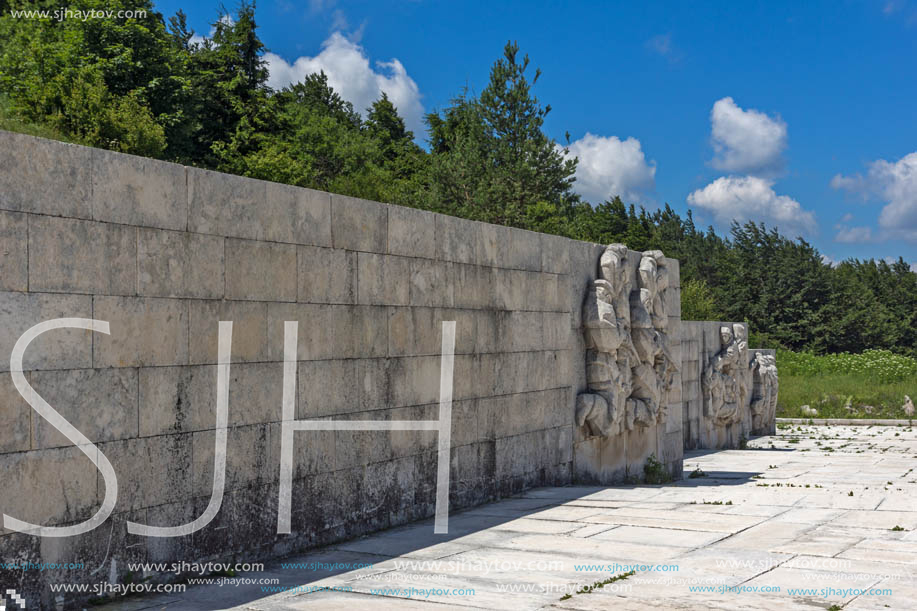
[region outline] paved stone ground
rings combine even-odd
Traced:
[[[358,563],[372,566],[358,569],[284,569],[276,562],[264,572],[238,577],[278,579],[280,585],[304,589],[275,594],[261,592],[262,586],[196,586],[182,595],[135,600],[103,608],[121,610],[166,609],[170,611],[235,608],[271,611],[309,609],[396,609],[438,611],[453,609],[696,609],[915,609],[917,600],[917,433],[910,427],[782,425],[776,436],[753,439],[746,451],[690,452],[685,461],[686,479],[670,486],[576,487],[535,489],[525,495],[452,515],[449,536],[433,536],[432,521],[395,529],[284,561],[302,563]],[[563,595],[627,571],[630,565],[656,565],[590,593]],[[316,587],[341,588],[349,591],[304,591]],[[707,476],[687,477],[697,467]]]

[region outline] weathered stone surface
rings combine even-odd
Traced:
[[[189,230],[198,232],[242,238],[323,246],[331,246],[331,225],[330,194],[188,167]]]
[[[435,221],[436,215],[427,211],[399,206],[390,206],[388,210],[388,254],[434,259],[436,255],[435,232]]]
[[[67,522],[77,522],[88,517],[97,510],[97,504],[101,498],[97,493],[97,470],[89,459],[79,448],[70,447],[4,454],[0,455],[0,479],[3,483],[4,492],[0,497],[0,513],[34,524],[53,526],[61,525]],[[0,533],[5,534],[10,532],[0,526]]]
[[[328,305],[316,304],[290,304],[268,303],[268,358],[272,361],[283,361],[285,346],[285,322],[294,321],[298,322],[297,360],[319,360],[332,358],[335,345],[334,333],[335,329],[334,321],[340,309]]]
[[[217,388],[217,369],[215,365],[205,366],[159,367],[140,368],[139,373],[139,435],[143,437],[196,431],[215,428],[215,408]]]
[[[570,265],[570,245],[571,241],[564,237],[547,234],[539,234],[541,255],[541,271],[557,274],[569,274],[571,270]]]
[[[137,229],[133,227],[88,221],[42,216],[32,216],[29,220],[29,286],[32,291],[91,293],[107,295],[135,295],[137,290]]]
[[[31,373],[31,383],[33,390],[91,441],[96,442],[130,438],[138,436],[138,371],[131,368],[113,369],[88,369],[61,371],[40,371]],[[48,422],[37,415],[32,429],[33,449],[40,449],[73,445],[70,441]]]
[[[189,339],[188,303],[183,300],[150,298],[108,297],[93,297],[93,311],[96,319],[109,321],[111,335],[93,334],[93,367],[130,367],[160,365],[179,365],[188,363]]]
[[[454,302],[452,264],[428,259],[412,258],[410,262],[410,286],[409,301],[411,305],[420,306],[438,306],[451,307]]]
[[[337,249],[301,246],[298,250],[298,301],[311,303],[351,304],[356,302],[357,288],[357,252]]]
[[[138,235],[137,264],[140,295],[159,297],[223,298],[224,280],[224,270],[223,259],[224,241],[222,237],[199,234],[151,229],[140,229]]]
[[[333,246],[349,250],[378,253],[383,253],[387,251],[389,205],[335,194],[332,196],[332,224]]]
[[[297,248],[293,245],[245,240],[227,239],[225,245],[226,271],[226,282],[225,291],[227,299],[295,302],[297,298]]]
[[[92,149],[92,213],[94,219],[108,222],[177,230],[183,230],[187,228],[188,209],[186,175],[186,168],[176,164],[99,149]]]
[[[97,444],[100,451],[106,455],[114,468],[118,478],[119,491],[117,509],[121,511],[151,507],[191,498],[192,490],[192,434],[176,434],[120,440]],[[104,493],[104,481],[99,473],[100,498]],[[90,469],[94,476],[98,471]]]
[[[23,333],[38,323],[57,318],[93,318],[91,296],[70,295],[32,294],[9,292],[0,292],[0,371],[10,371],[10,355],[15,344]],[[80,329],[59,329],[42,334],[29,345],[23,360],[23,369],[50,369],[87,368],[92,366],[92,332]]]
[[[331,313],[332,335],[331,354],[332,358],[364,358],[385,356],[387,352],[388,335],[387,316],[387,308],[378,306],[359,306],[342,306],[333,309]]]
[[[373,305],[406,305],[410,304],[411,278],[411,267],[412,259],[405,257],[360,252],[358,258],[358,303]]]
[[[0,454],[11,452],[19,452],[29,450],[31,446],[30,432],[32,409],[15,387],[10,373],[0,373],[0,428],[4,433],[0,438]],[[31,374],[26,374],[27,381]]]
[[[361,387],[358,383],[358,361],[352,360],[330,360],[303,362],[298,364],[298,406],[297,417],[301,419],[315,418],[359,411],[360,405]],[[340,380],[351,380],[349,384],[341,384]]]
[[[435,224],[436,258],[443,261],[471,264],[478,263],[479,259],[476,252],[480,234],[483,224],[472,221],[444,215],[436,215]]]
[[[91,215],[91,156],[94,149],[5,131],[0,131],[0,182],[0,209],[88,219]]]
[[[270,449],[271,425],[265,424],[238,426],[229,429],[227,434],[225,482],[227,491],[250,486],[270,483],[275,477],[274,473],[280,461],[270,462],[271,454]],[[192,492],[194,496],[207,496],[211,494],[213,479],[215,440],[215,431],[194,432],[192,446],[193,463],[191,469],[193,476],[193,488]]]
[[[0,211],[0,290],[7,291],[28,291],[28,220],[27,215],[18,213]]]
[[[454,286],[453,291],[454,306],[461,308],[467,308],[480,309],[493,307],[494,301],[494,291],[495,273],[492,268],[475,265],[456,264],[452,265]]]
[[[264,302],[224,301],[202,301],[192,300],[189,305],[190,313],[190,336],[194,338],[190,346],[190,364],[216,364],[218,355],[219,321],[233,321],[231,356],[232,362],[266,361],[269,355],[268,338],[268,304]]]

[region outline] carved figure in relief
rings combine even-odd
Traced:
[[[723,325],[720,330],[720,350],[711,358],[704,371],[702,379],[705,415],[721,426],[726,426],[738,420],[740,414],[739,409],[740,390],[737,377],[747,369],[747,365],[739,367],[739,356],[744,348],[736,343],[733,328]]]
[[[753,378],[753,393],[750,406],[753,420],[753,426],[756,430],[765,428],[775,419],[778,393],[778,373],[774,356],[756,352],[750,367]]]

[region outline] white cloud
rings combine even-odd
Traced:
[[[829,256],[825,254],[821,254],[821,259],[822,263],[832,267],[836,267],[838,265],[838,261]]]
[[[917,261],[910,263],[910,270],[913,272],[917,273]]]
[[[596,204],[617,195],[627,202],[645,202],[647,194],[655,190],[656,161],[647,162],[639,140],[630,137],[623,141],[615,136],[604,137],[586,133],[584,137],[572,143],[569,147],[569,157],[575,156],[579,158],[574,189],[586,199]]]
[[[838,226],[838,232],[835,238],[835,242],[846,243],[860,243],[872,241],[872,232],[870,227],[866,226],[856,226],[852,227]]]
[[[879,160],[870,163],[866,176],[859,174],[851,176],[836,175],[831,182],[831,186],[836,189],[842,189],[861,194],[865,198],[873,196],[887,202],[879,216],[879,225],[889,236],[917,241],[917,152],[913,152],[894,162]]]
[[[788,196],[775,194],[772,180],[751,176],[730,176],[719,178],[702,189],[696,190],[687,197],[688,203],[712,213],[716,221],[723,226],[727,226],[733,219],[742,222],[749,220],[763,221],[770,226],[776,226],[783,234],[813,234],[818,230],[814,213],[806,210],[795,200]]]
[[[423,134],[423,108],[419,88],[398,58],[387,62],[377,61],[373,69],[363,47],[339,32],[335,32],[323,43],[321,52],[313,57],[301,56],[291,64],[278,55],[271,53],[265,53],[269,71],[268,85],[276,89],[301,81],[310,74],[324,71],[332,88],[364,115],[367,108],[385,92],[405,120],[408,127],[417,135]]]
[[[730,172],[768,176],[779,172],[783,165],[782,154],[787,145],[787,125],[778,117],[774,118],[754,109],[744,110],[737,105],[731,97],[725,97],[715,103],[711,112],[712,142],[715,154],[711,164],[714,168]]]

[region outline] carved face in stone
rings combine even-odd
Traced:
[[[727,326],[722,326],[720,330],[721,345],[725,347],[731,344],[733,340],[733,332],[731,328]]]
[[[740,342],[743,342],[747,340],[747,331],[745,326],[737,323],[734,327],[734,332],[736,340]]]
[[[612,244],[607,247],[601,258],[600,264],[602,278],[611,283],[616,288],[620,290],[627,284],[627,270],[625,265],[627,257],[627,250],[626,246],[619,244]]]

